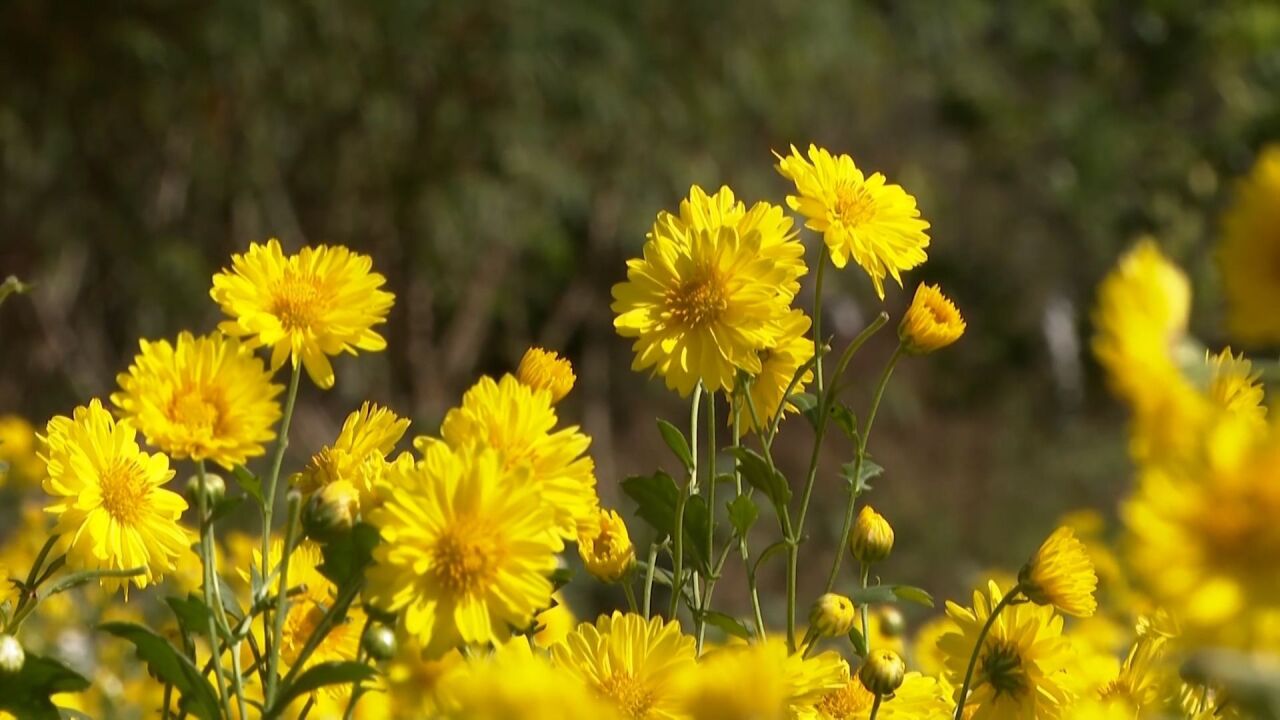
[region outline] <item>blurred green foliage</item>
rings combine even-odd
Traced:
[[[339,389],[321,399],[330,421],[310,426],[319,441],[359,397],[374,396],[419,419],[425,432],[479,371],[503,371],[531,341],[566,350],[580,367],[581,386],[568,411],[592,432],[606,492],[658,442],[640,404],[671,414],[672,400],[628,371],[628,345],[613,335],[607,297],[658,209],[674,207],[691,184],[731,184],[743,198],[781,201],[786,187],[773,170],[770,151],[817,141],[908,187],[934,226],[930,263],[911,278],[943,282],[970,319],[969,334],[954,350],[905,373],[890,394],[878,457],[905,489],[884,499],[907,522],[924,517],[915,500],[923,482],[945,483],[957,515],[938,524],[936,550],[962,531],[987,539],[1009,534],[983,530],[997,508],[1033,500],[1051,511],[1111,497],[1125,470],[1117,417],[1087,367],[1088,310],[1096,280],[1135,234],[1153,232],[1211,289],[1214,219],[1230,185],[1263,142],[1280,137],[1280,5],[1270,0],[846,2],[841,0],[708,2],[318,0],[95,3],[10,0],[0,5],[0,275],[15,273],[37,286],[0,313],[0,407],[40,419],[109,390],[142,338],[213,328],[218,316],[207,295],[210,274],[251,241],[279,235],[287,244],[338,242],[372,253],[398,297],[385,354],[338,365]],[[832,313],[837,331],[848,333],[874,309],[866,282],[849,271]],[[933,438],[926,453],[912,450],[921,435]]]

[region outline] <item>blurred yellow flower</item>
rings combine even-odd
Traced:
[[[382,289],[386,278],[372,271],[372,258],[340,246],[305,247],[295,255],[285,256],[278,241],[272,238],[265,245],[252,243],[247,253],[232,256],[232,267],[214,275],[210,295],[231,319],[220,323],[219,329],[230,336],[246,338],[249,347],[271,347],[271,370],[277,369],[289,358],[295,368],[301,362],[316,385],[325,389],[332,387],[336,378],[327,356],[359,350],[378,351],[385,349],[386,341],[373,327],[384,322],[395,297]]]
[[[937,680],[917,672],[908,672],[894,694],[884,699],[876,717],[880,720],[947,720],[952,717],[953,706]],[[875,697],[855,675],[849,678],[842,687],[823,696],[816,705],[817,717],[821,720],[868,720]]]
[[[1142,717],[1144,713],[1157,712],[1166,708],[1176,689],[1178,681],[1176,667],[1170,667],[1164,660],[1172,636],[1149,618],[1143,617],[1137,629],[1138,637],[1131,647],[1114,679],[1104,685],[1099,692],[1099,697],[1108,705],[1121,707],[1130,711],[1129,717]],[[1167,614],[1163,622],[1167,625]]]
[[[626,525],[616,511],[601,509],[599,513],[598,531],[588,531],[580,534],[578,540],[578,548],[580,556],[587,571],[598,580],[605,583],[616,583],[624,580],[635,566],[635,552]]]
[[[557,416],[548,393],[535,391],[510,375],[504,375],[499,382],[484,376],[464,394],[461,406],[448,411],[441,427],[442,439],[453,448],[489,448],[495,450],[505,473],[523,469],[526,473],[525,482],[532,484],[554,522],[555,528],[562,540],[575,540],[580,531],[594,530],[597,522],[598,502],[593,460],[585,453],[591,441],[576,425],[556,430]],[[414,443],[422,453],[428,440],[417,439]]]
[[[129,583],[143,589],[174,570],[176,558],[187,551],[193,537],[177,521],[188,506],[181,496],[160,487],[174,477],[167,456],[142,452],[135,439],[136,431],[127,421],[116,422],[96,398],[86,407],[76,407],[72,417],[58,416],[49,421],[45,437],[48,473],[43,489],[55,500],[46,510],[57,518],[56,532],[61,535],[69,568],[85,570],[124,570],[142,568],[144,573],[127,578],[103,578],[100,583],[111,592],[123,586],[127,598]]]
[[[379,486],[388,466],[387,458],[409,427],[409,420],[400,417],[390,410],[366,401],[360,408],[347,416],[335,442],[316,453],[301,472],[292,477],[291,482],[304,493],[313,493],[330,484],[341,481],[349,482],[358,493],[360,508],[366,512],[377,504],[380,491]]]
[[[688,675],[685,693],[687,714],[694,720],[740,720],[745,717],[754,720],[812,720],[818,717],[816,706],[825,695],[844,686],[849,676],[848,664],[835,652],[825,652],[807,659],[798,654],[789,655],[783,642],[775,640],[751,645],[730,645],[711,651],[701,658],[697,672]]]
[[[25,419],[17,415],[2,415],[0,419],[0,488],[8,483],[21,487],[38,485],[45,473],[44,464],[37,453],[37,440],[34,427]]]
[[[917,627],[911,646],[911,666],[917,668],[926,675],[938,678],[949,695],[953,689],[945,675],[946,665],[946,657],[939,647],[938,640],[945,634],[958,631],[956,624],[947,614],[941,614],[928,619]]]
[[[1280,305],[1280,239],[1280,145],[1271,145],[1261,151],[1249,175],[1237,184],[1233,201],[1223,216],[1222,238],[1217,251],[1227,309],[1226,321],[1229,332],[1245,343],[1270,345],[1280,341],[1280,318],[1274,310]]]
[[[687,717],[682,710],[681,685],[683,676],[696,671],[694,639],[683,634],[678,622],[666,622],[658,616],[646,621],[642,616],[614,611],[613,615],[602,615],[594,624],[583,623],[560,644],[551,649],[554,662],[577,676],[617,709],[620,716],[633,720],[674,720]]]
[[[1208,397],[1216,406],[1229,413],[1234,413],[1253,420],[1261,427],[1265,422],[1267,411],[1264,402],[1264,390],[1259,380],[1262,372],[1254,370],[1252,364],[1243,354],[1233,355],[1229,346],[1217,354],[1205,353],[1205,364],[1209,370]]]
[[[792,310],[780,322],[780,332],[775,345],[759,351],[761,370],[750,379],[750,406],[741,398],[736,400],[744,428],[755,431],[755,420],[767,426],[779,412],[796,411],[795,406],[789,402],[784,405],[783,398],[789,387],[792,395],[802,393],[814,377],[812,369],[807,369],[792,387],[791,382],[797,371],[812,359],[814,351],[813,341],[807,334],[811,325],[811,319],[801,310]],[[752,405],[755,410],[754,418],[751,412]]]
[[[265,452],[262,444],[275,438],[274,424],[282,414],[276,398],[283,388],[273,383],[261,360],[237,340],[217,333],[199,337],[183,331],[172,345],[168,340],[140,341],[140,351],[127,372],[116,376],[121,389],[110,397],[122,416],[130,420],[143,434],[149,443],[176,459],[209,460],[229,469]]]
[[[538,629],[534,636],[534,643],[540,648],[548,648],[561,642],[577,627],[578,620],[568,603],[567,599],[562,592],[557,591],[553,596],[553,604],[538,614],[535,619]]]
[[[879,297],[884,298],[883,280],[888,275],[901,285],[900,272],[921,265],[927,258],[925,250],[929,246],[928,223],[920,218],[915,199],[899,185],[888,183],[880,172],[866,177],[849,155],[834,156],[826,150],[811,144],[806,159],[793,144],[789,156],[777,155],[779,172],[795,184],[797,194],[787,196],[788,205],[806,218],[806,228],[822,233],[834,265],[843,269],[850,257],[868,273]]]
[[[461,643],[499,642],[510,636],[512,627],[527,628],[536,613],[550,605],[553,587],[548,577],[556,566],[556,555],[563,547],[548,513],[543,512],[538,486],[528,481],[525,471],[502,469],[498,455],[489,449],[452,449],[438,442],[427,445],[421,463],[395,463],[388,475],[394,490],[369,519],[380,528],[383,541],[375,550],[375,564],[368,572],[367,600],[378,606],[401,615],[404,631],[419,640],[429,657],[438,657]]]
[[[553,404],[559,402],[573,389],[576,379],[572,365],[568,360],[560,357],[556,352],[534,347],[527,350],[520,361],[516,375],[520,382],[535,390],[545,390],[550,393]]]
[[[1097,575],[1083,544],[1076,538],[1072,528],[1063,526],[1056,529],[1023,567],[1018,576],[1019,586],[1028,599],[1039,605],[1051,605],[1062,613],[1079,617],[1092,616],[1097,608],[1096,598]]]
[[[974,720],[1015,720],[1021,718],[1059,718],[1076,695],[1075,679],[1069,672],[1076,662],[1070,642],[1062,635],[1063,621],[1050,607],[1023,604],[1006,606],[992,626],[980,649],[969,696],[963,704],[975,706]],[[947,602],[947,613],[956,624],[956,629],[941,636],[938,645],[946,657],[948,680],[958,693],[982,628],[1004,595],[994,583],[989,583],[988,593],[974,592],[972,609]]]
[[[711,391],[731,391],[738,369],[754,375],[761,373],[759,351],[776,345],[782,333],[781,323],[788,316],[790,299],[780,288],[791,279],[787,268],[762,253],[762,234],[756,230],[743,234],[730,227],[690,231],[686,237],[672,231],[673,225],[658,223],[644,246],[643,258],[629,260],[627,280],[612,287],[615,328],[622,337],[635,338],[633,370],[651,369],[664,377],[667,386],[687,397],[700,381]]]
[[[899,336],[907,352],[914,354],[926,354],[953,344],[962,336],[966,328],[966,323],[955,305],[943,294],[938,286],[921,284],[917,287],[911,303],[903,316],[899,329]]]

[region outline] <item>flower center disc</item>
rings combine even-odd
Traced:
[[[297,273],[287,273],[284,279],[276,288],[272,301],[271,312],[279,318],[281,323],[286,330],[307,330],[312,326],[324,311],[327,303],[321,293],[316,279]]]
[[[717,321],[728,305],[723,288],[717,277],[710,273],[706,276],[688,282],[669,294],[668,301],[671,314],[681,325],[691,328],[702,328]]]
[[[1012,695],[1021,694],[1026,688],[1026,678],[1022,666],[1021,657],[1016,646],[1005,641],[995,641],[988,644],[988,648],[982,660],[983,673],[987,680],[997,692]]]
[[[847,185],[842,185],[837,188],[836,192],[835,215],[845,224],[854,228],[864,224],[874,217],[876,210],[875,198],[860,184],[855,186]]]
[[[605,679],[600,686],[601,693],[613,700],[626,717],[636,720],[642,720],[646,718],[653,703],[653,697],[641,681],[627,673],[619,672]]]
[[[118,461],[99,475],[99,481],[102,507],[115,519],[122,524],[133,524],[140,515],[142,505],[148,490],[141,468],[133,461]]]
[[[197,389],[190,388],[180,391],[175,395],[170,404],[170,417],[175,423],[190,429],[207,433],[211,432],[216,428],[221,416],[220,408]]]
[[[455,595],[467,595],[488,587],[494,579],[498,565],[499,548],[492,529],[463,521],[456,523],[444,531],[436,542],[433,553],[435,575],[438,582]]]

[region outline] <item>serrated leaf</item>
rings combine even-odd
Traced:
[[[855,471],[856,461],[843,464],[841,468],[841,476],[856,494],[860,495],[872,489],[869,481],[883,474],[885,469],[868,457],[864,457],[859,473],[859,477],[855,480],[853,476]]]
[[[694,467],[690,445],[681,430],[665,420],[657,419],[657,426],[664,441],[688,471],[692,471]]]
[[[743,622],[722,612],[709,610],[702,614],[703,621],[725,632],[726,634],[746,640],[751,639],[754,635],[751,629]]]
[[[278,696],[270,709],[264,714],[264,718],[275,718],[296,699],[326,686],[350,684],[370,679],[377,672],[366,664],[351,661],[332,661],[315,664],[300,675]]]
[[[322,546],[323,563],[318,568],[323,575],[337,585],[339,593],[351,583],[357,582],[362,578],[365,568],[372,563],[372,552],[381,540],[377,528],[366,523],[358,523],[350,531],[336,535]]]
[[[233,477],[241,489],[247,494],[255,499],[260,506],[264,504],[264,498],[262,492],[261,482],[259,478],[242,465],[237,465],[232,472]]]
[[[758,518],[759,510],[752,498],[744,494],[737,497],[727,504],[729,519],[738,537],[745,537]]]
[[[131,623],[111,622],[100,625],[98,629],[130,642],[135,646],[137,657],[145,662],[152,673],[162,681],[173,685],[186,702],[187,709],[203,720],[216,720],[220,712],[217,695],[207,680],[185,655],[181,653],[166,640],[144,627]]]
[[[80,674],[54,659],[28,653],[21,670],[15,673],[0,672],[0,709],[24,719],[43,720],[58,720],[59,712],[49,696],[60,693],[81,692],[89,688],[90,682]]]
[[[770,468],[768,462],[757,453],[749,448],[738,446],[730,451],[738,458],[740,473],[751,485],[765,494],[775,508],[781,509],[789,504],[791,497],[791,490],[782,474]]]
[[[187,598],[173,597],[166,598],[166,602],[173,611],[179,622],[180,627],[188,635],[195,637],[201,637],[208,633],[209,623],[213,618],[212,610],[198,597],[190,594]],[[229,640],[225,633],[221,632],[222,628],[215,622],[215,626],[224,640]]]
[[[821,418],[819,414],[820,410],[819,404],[816,396],[810,393],[798,393],[790,396],[790,402],[806,419],[815,430],[818,426]]]
[[[866,658],[868,652],[867,641],[859,629],[856,625],[849,630],[848,636],[856,654],[860,657]]]
[[[661,470],[650,476],[632,476],[622,481],[621,485],[624,492],[637,503],[636,514],[658,532],[659,540],[671,536],[671,530],[674,525],[674,516],[679,490],[671,476]]]
[[[848,407],[842,404],[837,404],[830,409],[832,417],[848,438],[856,442],[858,433],[856,416]]]
[[[710,572],[710,552],[708,544],[711,518],[708,506],[704,497],[697,495],[692,495],[686,501],[684,517],[684,548],[686,555],[686,561],[690,561],[696,567],[705,574]]]

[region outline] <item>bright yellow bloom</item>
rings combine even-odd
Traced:
[[[791,382],[797,371],[812,359],[814,351],[813,341],[807,334],[811,325],[811,319],[801,310],[792,310],[781,322],[779,336],[775,345],[758,352],[762,369],[750,380],[750,405],[740,399],[738,408],[744,426],[749,430],[755,430],[755,419],[765,426],[780,412],[796,411],[796,407],[789,402],[783,405],[783,397],[790,386],[792,395],[802,393],[809,382],[813,381],[813,370],[808,368],[792,387]],[[755,416],[750,412],[753,405],[755,410]]]
[[[597,522],[598,502],[593,460],[585,454],[591,440],[574,425],[556,431],[557,416],[548,393],[533,390],[509,374],[496,381],[484,376],[464,395],[462,405],[448,412],[441,427],[441,436],[452,448],[485,447],[495,450],[506,473],[522,469],[550,515],[561,538],[567,541],[576,539],[579,531],[594,530]],[[423,440],[414,442],[423,452]]]
[[[849,155],[834,156],[826,150],[810,144],[807,160],[794,145],[788,157],[778,156],[778,172],[795,183],[797,194],[787,196],[788,205],[806,217],[806,228],[822,233],[835,267],[844,268],[850,257],[868,273],[880,298],[884,298],[883,280],[888,275],[901,285],[900,271],[911,269],[925,262],[929,238],[926,232],[930,224],[920,218],[915,199],[898,185],[888,183],[880,172],[866,177]]]
[[[966,705],[975,705],[974,720],[1017,720],[1023,718],[1043,718],[1049,720],[1059,719],[1077,693],[1070,671],[1076,661],[1070,643],[1062,634],[1063,621],[1050,607],[1022,604],[1005,607],[983,641]],[[1003,595],[995,583],[989,583],[988,594],[975,591],[972,610],[947,602],[947,613],[956,624],[956,629],[939,638],[939,647],[946,656],[948,680],[959,691],[980,631]]]
[[[1095,595],[1097,585],[1097,574],[1083,544],[1076,538],[1072,529],[1064,526],[1055,530],[1020,571],[1018,580],[1024,594],[1033,602],[1040,605],[1051,605],[1061,612],[1078,617],[1089,617],[1097,610]]]
[[[580,556],[587,571],[598,580],[605,583],[615,583],[623,580],[635,566],[635,551],[625,524],[616,511],[601,509],[599,513],[599,530],[580,533],[578,540],[578,548]]]
[[[936,680],[917,672],[907,672],[901,685],[891,697],[884,698],[876,717],[883,720],[947,720],[952,717],[953,706]],[[823,696],[817,705],[817,717],[821,720],[868,720],[875,697],[856,676],[848,679],[842,687]]]
[[[247,253],[232,255],[232,267],[214,275],[211,296],[231,319],[221,323],[218,328],[230,336],[247,338],[249,347],[271,347],[271,369],[278,369],[288,357],[296,368],[301,361],[313,381],[321,388],[331,388],[336,378],[327,356],[359,350],[380,351],[386,348],[385,339],[372,328],[384,322],[394,300],[394,294],[381,290],[386,278],[372,271],[372,258],[340,246],[304,247],[298,254],[285,256],[278,241],[272,238],[264,245],[252,243]]]
[[[1158,711],[1164,708],[1177,685],[1176,668],[1170,667],[1164,662],[1169,642],[1177,633],[1166,613],[1160,613],[1154,618],[1142,617],[1137,628],[1138,635],[1114,680],[1110,681],[1100,689],[1099,695],[1109,706],[1119,706],[1130,710],[1129,717],[1141,716],[1142,712]]]
[[[27,420],[17,415],[2,415],[0,419],[0,488],[9,482],[17,486],[37,485],[44,476],[45,472],[44,464],[38,455],[35,430]]]
[[[554,662],[576,675],[616,708],[621,716],[630,720],[675,720],[688,717],[682,710],[681,684],[684,676],[696,671],[694,638],[682,634],[679,622],[665,622],[659,616],[646,621],[642,616],[614,611],[613,615],[602,615],[595,624],[583,623],[563,643],[551,649]]]
[[[689,198],[681,201],[678,216],[665,212],[660,212],[655,224],[669,226],[666,233],[675,238],[688,240],[689,234],[700,231],[717,231],[725,227],[735,229],[741,237],[755,232],[760,234],[760,254],[783,270],[787,278],[779,288],[790,300],[799,292],[799,278],[808,272],[804,260],[804,247],[793,228],[793,221],[780,206],[761,201],[747,209],[744,203],[735,199],[733,191],[724,185],[713,195],[709,195],[700,187],[695,185],[690,188]],[[656,230],[647,237],[653,238]]]
[[[1280,303],[1280,226],[1280,145],[1272,145],[1261,151],[1250,175],[1237,184],[1235,200],[1223,216],[1223,235],[1218,251],[1223,290],[1227,303],[1227,324],[1230,332],[1244,342],[1251,344],[1273,344],[1280,340],[1280,320],[1274,310]]]
[[[962,336],[966,328],[966,323],[955,305],[943,294],[938,286],[921,284],[917,288],[911,304],[903,316],[899,329],[899,336],[908,352],[915,354],[926,354],[953,344]]]
[[[672,232],[673,225],[658,223],[643,249],[644,258],[628,260],[627,281],[612,287],[615,327],[621,336],[635,338],[633,370],[651,369],[664,377],[667,386],[687,397],[700,381],[710,390],[731,390],[738,369],[757,376],[762,370],[759,351],[777,345],[782,333],[782,323],[790,311],[790,298],[780,290],[790,279],[789,271],[762,252],[762,235],[757,230],[743,234],[732,228],[690,231],[686,237]]]
[[[531,648],[526,638],[517,637],[498,647],[492,655],[472,659],[456,667],[441,678],[437,692],[441,718],[445,720],[622,720],[607,701],[600,699],[578,675],[552,663],[544,656]]]
[[[527,628],[536,613],[550,605],[553,587],[549,578],[563,544],[554,531],[553,519],[543,509],[539,486],[529,481],[525,470],[505,470],[492,450],[468,448],[454,450],[439,442],[426,445],[422,462],[393,464],[388,479],[395,491],[371,515],[371,521],[380,528],[383,541],[375,551],[375,565],[368,572],[367,600],[402,616],[402,628],[422,644],[430,657],[437,657],[461,643],[499,642],[509,637],[512,627]]]
[[[1265,421],[1267,411],[1264,402],[1264,391],[1259,379],[1262,372],[1253,370],[1252,364],[1243,354],[1233,355],[1229,347],[1214,355],[1206,351],[1205,363],[1209,370],[1208,397],[1216,406],[1229,413],[1235,413],[1254,420],[1261,427]]]
[[[826,652],[807,659],[787,653],[785,645],[776,640],[747,646],[727,646],[708,653],[700,662],[698,671],[687,678],[686,707],[691,720],[811,720],[818,717],[816,706],[825,695],[844,686],[849,675],[848,665],[836,653]]]
[[[144,588],[174,570],[177,557],[187,551],[192,537],[177,521],[188,505],[179,495],[161,487],[175,476],[165,455],[144,453],[137,444],[135,428],[126,421],[116,422],[96,398],[86,407],[76,407],[72,417],[58,416],[49,421],[45,438],[48,473],[43,489],[55,499],[45,510],[57,518],[56,533],[61,534],[69,568],[84,570],[120,570],[143,568],[144,572],[126,579],[105,577],[100,583],[111,592],[124,586],[127,597],[129,583]]]
[[[127,372],[116,376],[121,390],[111,395],[112,404],[143,433],[149,443],[176,459],[209,460],[229,469],[265,452],[262,444],[275,438],[274,424],[282,414],[276,398],[283,388],[273,383],[261,360],[237,340],[217,333],[199,337],[182,331],[175,342],[140,340],[140,351]]]
[[[563,641],[578,626],[578,620],[562,592],[557,591],[553,596],[553,604],[538,614],[535,619],[535,623],[538,629],[534,636],[534,643],[540,648],[549,648]]]
[[[534,347],[527,350],[520,362],[516,375],[520,382],[535,390],[547,390],[551,395],[552,403],[558,403],[573,389],[576,379],[572,365],[568,360],[560,357],[556,352]]]
[[[348,415],[335,442],[316,453],[305,468],[290,480],[304,493],[313,493],[330,484],[341,481],[349,482],[358,493],[360,508],[366,511],[377,505],[380,491],[379,486],[388,466],[388,456],[406,432],[410,423],[390,410],[365,401],[359,409]]]

